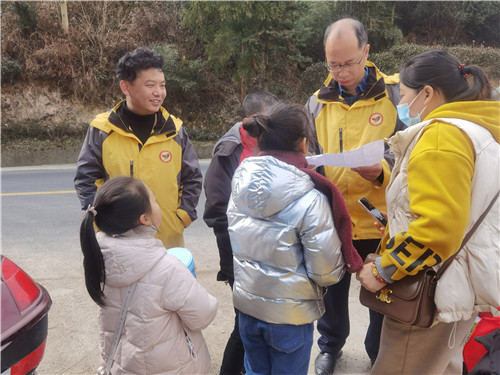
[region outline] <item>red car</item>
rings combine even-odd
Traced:
[[[20,268],[6,257],[2,255],[1,260],[1,373],[13,375],[22,374],[34,374],[43,356],[46,342],[48,327],[48,312],[52,303],[50,296],[46,289],[34,281]]]

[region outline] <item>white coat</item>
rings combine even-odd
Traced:
[[[446,323],[470,319],[474,313],[481,311],[491,312],[495,315],[499,314],[497,308],[500,304],[500,249],[499,202],[498,200],[480,226],[440,279],[436,288],[435,301],[437,308],[437,321]],[[482,127],[469,121],[455,118],[439,118],[423,122],[398,133],[389,140],[390,147],[396,156],[396,161],[386,195],[390,221],[389,229],[391,237],[408,227],[409,223],[416,218],[409,207],[407,168],[410,155],[426,126],[435,121],[445,122],[456,126],[468,135],[474,147],[475,155],[474,172],[472,182],[470,215],[466,231],[468,232],[488,206],[500,185],[500,171],[498,167],[500,147],[489,131]]]
[[[111,370],[113,375],[124,374],[207,374],[210,368],[210,356],[201,331],[209,325],[216,315],[217,301],[197,281],[185,265],[175,257],[167,254],[160,240],[154,238],[155,229],[145,226],[141,226],[113,238],[99,231],[97,238],[105,260],[106,278],[104,291],[106,307],[100,309],[101,349],[104,364],[110,349],[124,297],[129,286],[137,281],[137,286],[130,303],[121,338],[115,356],[115,361]],[[188,341],[192,341],[192,351]]]

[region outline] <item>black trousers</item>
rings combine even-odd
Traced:
[[[327,292],[324,298],[326,313],[317,321],[317,327],[320,337],[318,340],[318,345],[321,351],[334,354],[340,351],[344,345],[350,333],[350,326],[348,302],[351,279],[351,274],[346,273],[340,282],[327,288]],[[364,343],[366,352],[373,362],[376,358],[379,350],[380,336],[383,319],[383,315],[369,309],[370,323],[366,335]],[[354,246],[364,261],[367,254],[375,251],[380,241],[379,239],[371,239],[367,240],[357,240],[353,241]]]
[[[244,347],[240,337],[239,328],[239,315],[238,317],[239,311],[235,307],[235,321],[234,328],[229,338],[224,351],[222,362],[220,370],[220,375],[239,375],[245,373],[244,364]],[[232,291],[234,280],[228,280]]]

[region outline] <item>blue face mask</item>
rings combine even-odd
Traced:
[[[421,112],[414,117],[411,117],[409,111],[410,111],[410,107],[413,103],[418,97],[422,91],[412,100],[413,101],[409,104],[405,103],[403,104],[399,104],[397,107],[397,111],[399,119],[406,125],[408,126],[412,126],[417,124],[421,122],[421,116],[420,118],[421,113],[425,110],[426,107],[423,108]]]

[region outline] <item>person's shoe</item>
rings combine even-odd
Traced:
[[[335,354],[324,352],[319,353],[315,360],[315,375],[332,375],[334,372],[337,360],[341,357],[343,351],[339,351],[339,352]]]

